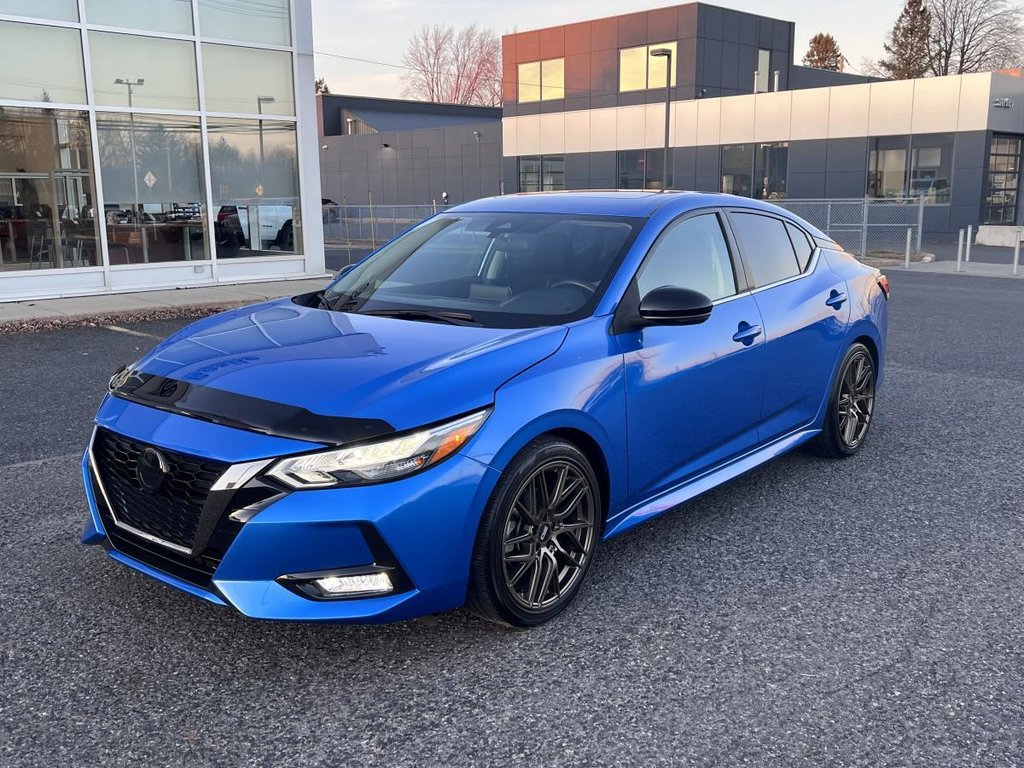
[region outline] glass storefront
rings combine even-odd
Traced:
[[[662,177],[664,149],[649,149],[645,150],[622,150],[617,153],[618,189],[639,189],[658,190],[662,189]],[[670,152],[668,167],[669,176],[667,188],[671,189],[673,185],[672,157]]]
[[[991,141],[989,158],[985,206],[985,224],[1016,224],[1017,217],[1022,140],[1018,137],[994,135]]]
[[[91,167],[92,151],[87,113],[62,110],[41,110],[0,106],[0,271],[96,266],[100,264],[94,182]]]
[[[156,265],[179,269],[166,275],[194,275],[197,283],[217,276],[209,267],[213,258],[230,258],[232,276],[246,276],[241,257],[281,258],[303,253],[298,127],[299,95],[296,90],[289,0],[78,0],[0,0],[0,14],[20,19],[0,22],[0,272],[44,275],[74,268],[105,275],[87,286],[154,285],[165,279],[160,271],[147,271],[147,278],[116,278]],[[12,297],[13,283],[0,284],[0,300]]]
[[[520,157],[519,162],[519,192],[558,191],[565,189],[565,163],[564,156],[557,156],[550,155],[541,157]]]

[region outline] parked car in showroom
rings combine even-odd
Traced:
[[[294,251],[293,205],[261,204],[253,207],[258,208],[258,217],[260,236],[260,243],[256,248],[252,248],[249,219],[250,206],[223,205],[219,208],[216,223],[218,245],[237,251],[243,247],[252,250],[269,250],[275,247],[283,251]]]
[[[83,464],[90,516],[82,541],[102,545],[119,562],[194,595],[257,618],[336,622],[373,622],[403,619],[463,606],[496,623],[533,626],[562,613],[581,589],[601,543],[793,448],[805,444],[840,459],[861,451],[869,434],[884,369],[889,283],[811,225],[770,204],[724,195],[636,191],[517,195],[473,201],[427,219],[344,272],[324,290],[225,312],[193,323],[111,378]]]

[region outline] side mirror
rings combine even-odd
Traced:
[[[653,289],[643,297],[639,307],[639,326],[672,325],[694,325],[704,323],[711,315],[713,308],[712,300],[702,293],[689,289],[667,286]]]

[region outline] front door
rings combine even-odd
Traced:
[[[699,212],[671,222],[656,242],[638,273],[631,292],[640,299],[653,289],[669,285],[697,290],[716,302],[709,319],[698,325],[649,327],[620,334],[617,338],[624,356],[627,394],[627,426],[630,504],[648,498],[752,449],[757,443],[757,423],[761,407],[764,349],[761,321],[756,302],[749,293],[739,294],[736,272],[718,212]]]

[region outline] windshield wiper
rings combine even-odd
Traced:
[[[481,324],[475,321],[471,314],[460,312],[429,310],[399,309],[378,309],[364,311],[359,314],[417,320],[416,319],[440,322],[461,326],[480,326]]]

